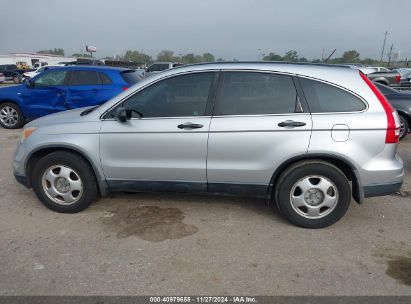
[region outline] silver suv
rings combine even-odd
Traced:
[[[346,213],[352,197],[360,204],[366,197],[387,195],[398,191],[402,185],[404,173],[402,159],[396,154],[400,125],[398,115],[374,85],[361,72],[349,68],[307,64],[267,63],[240,63],[236,62],[195,65],[176,68],[144,80],[99,107],[72,110],[40,118],[25,126],[13,163],[15,178],[28,187],[32,187],[40,200],[49,208],[58,212],[75,213],[86,208],[101,195],[106,195],[109,191],[162,192],[180,192],[236,195],[267,198],[291,222],[301,227],[320,228],[333,224]]]

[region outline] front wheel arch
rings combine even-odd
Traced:
[[[70,147],[54,146],[52,147],[44,147],[33,152],[27,159],[25,167],[26,172],[25,172],[28,179],[28,186],[32,187],[33,184],[32,177],[33,170],[36,163],[39,160],[43,157],[51,153],[59,151],[64,151],[76,154],[84,159],[89,165],[93,173],[98,185],[99,191],[101,196],[107,195],[109,191],[107,185],[93,163],[89,158],[79,151]]]
[[[5,104],[8,104],[12,105],[18,109],[19,114],[21,114],[21,120],[15,128],[15,129],[23,127],[26,121],[26,117],[21,107],[18,102],[17,102],[13,100],[7,99],[3,99],[5,100],[0,100],[0,107]]]

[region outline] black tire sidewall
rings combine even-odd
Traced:
[[[25,120],[22,112],[17,104],[9,102],[5,102],[0,104],[0,110],[4,107],[8,106],[14,108],[18,115],[18,120],[17,124],[11,127],[4,125],[0,120],[0,126],[6,129],[17,129],[23,127],[24,125]]]
[[[351,199],[351,189],[348,181],[344,174],[336,167],[322,163],[309,163],[309,164],[298,166],[287,172],[280,180],[280,184],[278,185],[276,198],[278,207],[283,215],[292,223],[303,228],[323,228],[333,224],[343,217],[348,209]],[[309,175],[323,176],[333,182],[337,189],[339,198],[338,199],[337,205],[331,213],[324,217],[317,219],[309,219],[304,217],[296,212],[291,205],[290,198],[290,193],[292,188],[297,181]]]
[[[400,140],[404,138],[405,138],[408,133],[409,129],[409,125],[407,120],[404,116],[400,115],[399,115],[400,117],[400,119],[403,123],[404,121],[405,127],[405,132],[401,137],[400,135]]]
[[[87,208],[91,203],[97,199],[98,195],[98,187],[93,173],[88,163],[81,157],[75,154],[68,152],[54,152],[47,155],[39,160],[34,167],[32,177],[32,183],[34,191],[41,202],[47,207],[52,210],[63,213],[74,213],[79,212]],[[65,165],[75,170],[80,176],[83,186],[83,192],[81,197],[78,201],[71,205],[63,205],[56,203],[49,198],[43,190],[42,181],[42,177],[45,171],[53,165]]]

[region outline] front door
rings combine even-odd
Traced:
[[[267,195],[269,184],[274,172],[283,162],[294,157],[306,154],[309,144],[312,122],[310,113],[301,104],[292,76],[260,72],[233,71],[222,73],[215,105],[215,109],[210,128],[207,165],[207,174],[210,192],[249,195]]]
[[[116,107],[108,113],[102,125],[100,137],[100,149],[101,161],[104,173],[111,188],[119,190],[148,191],[206,192],[206,166],[208,131],[211,118],[208,112],[209,98],[214,82],[215,72],[199,72],[171,77],[157,82],[132,95],[119,105],[126,108],[132,118],[123,123],[115,120]]]
[[[59,70],[49,70],[44,72],[32,79],[30,87],[25,86],[25,89],[21,92],[20,97],[23,101],[24,105],[27,109],[31,119],[43,116],[60,111],[67,110],[66,103],[66,89],[65,85],[69,72],[66,70]]]

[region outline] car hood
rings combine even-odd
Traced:
[[[86,122],[99,121],[100,113],[96,107],[93,111],[86,115],[81,115],[82,112],[88,109],[93,108],[93,106],[90,107],[78,108],[77,109],[69,110],[52,114],[36,119],[27,124],[26,127],[38,127],[54,125],[68,124],[82,123]]]

